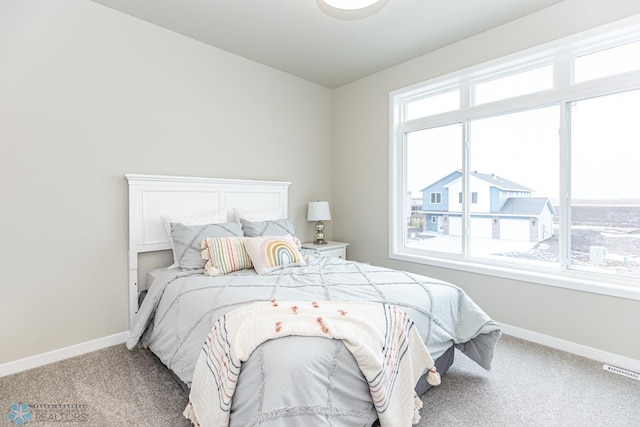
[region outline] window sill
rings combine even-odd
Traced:
[[[505,266],[487,262],[437,258],[410,252],[397,251],[389,253],[391,259],[427,265],[478,274],[521,281],[543,285],[634,300],[640,300],[640,287],[637,280],[631,279],[626,280],[602,275],[596,277],[592,274],[586,275],[579,272],[544,271],[540,270],[526,269],[519,267]]]

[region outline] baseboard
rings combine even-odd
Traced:
[[[522,339],[549,347],[564,351],[635,372],[640,372],[640,360],[634,359],[597,349],[550,336],[506,324],[500,323],[503,333]],[[87,353],[123,343],[128,339],[129,331],[120,333],[56,350],[3,364],[0,365],[0,377],[9,375]]]
[[[6,363],[0,365],[0,377],[2,377],[23,371],[52,363],[69,358],[105,348],[111,346],[125,343],[129,335],[129,331],[119,333],[71,346],[55,350],[45,353]]]
[[[630,358],[561,339],[506,324],[500,323],[503,333],[532,342],[556,349],[564,351],[594,360],[617,367],[632,371],[637,373],[640,372],[640,360]]]

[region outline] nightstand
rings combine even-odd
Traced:
[[[346,253],[346,247],[350,244],[346,243],[333,241],[327,241],[327,244],[323,245],[316,245],[311,242],[304,243],[300,246],[305,250],[317,252],[320,256],[324,256],[335,257],[347,260]]]

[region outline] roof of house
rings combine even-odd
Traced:
[[[548,198],[544,197],[512,197],[507,200],[500,211],[499,214],[518,215],[540,215],[548,205],[549,210],[553,213],[556,213]]]
[[[529,192],[533,190],[529,188],[493,174],[480,173],[476,171],[472,171],[472,176],[478,178],[482,180],[490,183],[494,186],[502,190],[509,191],[527,191]]]
[[[471,175],[486,182],[487,182],[503,191],[509,191],[532,192],[533,190],[527,187],[493,174],[480,173],[474,170]],[[447,184],[448,184],[461,178],[462,172],[461,170],[456,170],[450,174],[432,183],[420,190],[421,192],[426,190],[438,183],[448,180]]]
[[[435,185],[441,183],[449,183],[453,181],[454,181],[462,176],[462,170],[456,170],[441,178],[425,187],[420,190],[420,192],[422,192]]]

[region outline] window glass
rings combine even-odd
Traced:
[[[640,163],[640,129],[637,123],[637,115],[640,110],[640,90],[574,102],[571,106],[571,226],[570,230],[571,250],[570,265],[572,269],[627,276],[640,277],[640,174],[638,170]]]
[[[581,56],[575,59],[575,67],[574,76],[575,82],[580,82],[635,70],[640,70],[640,42],[635,42]]]
[[[511,262],[552,262],[557,264],[559,260],[557,211],[559,171],[559,106],[554,106],[470,121],[470,174],[469,185],[472,192],[479,194],[480,203],[471,204],[470,235],[470,254],[474,257],[486,257],[498,260],[507,259]]]
[[[553,88],[553,65],[546,66],[496,79],[475,85],[475,104],[478,105],[536,92]]]
[[[450,111],[458,110],[460,107],[460,91],[458,89],[452,91],[410,102],[406,105],[406,119],[409,120],[433,115]]]
[[[414,218],[409,221],[409,227],[404,246],[438,252],[461,253],[462,243],[461,211],[451,212],[450,206],[458,201],[449,198],[449,194],[456,195],[448,190],[448,186],[452,180],[459,179],[461,175],[462,143],[462,126],[457,124],[411,132],[406,135],[407,145],[407,188],[413,200],[420,205],[420,209],[413,214]]]
[[[640,128],[638,121],[640,94],[638,81],[620,77],[619,73],[640,69],[640,27],[623,29],[628,36],[635,30],[635,41],[578,57],[576,53],[599,48],[616,40],[599,33],[592,39],[573,40],[550,50],[538,50],[531,56],[492,61],[485,70],[475,67],[425,83],[423,99],[416,96],[416,86],[392,94],[392,137],[390,142],[394,155],[392,197],[391,257],[473,272],[489,270],[498,276],[522,278],[548,284],[619,296],[636,295],[640,280]],[[453,80],[459,81],[455,107],[446,114],[434,115],[447,109],[419,107],[435,100],[431,94]],[[563,82],[592,80],[588,84],[554,87],[554,77]],[[550,58],[554,65],[539,67],[541,57]],[[470,99],[472,104],[459,109],[459,99]],[[428,120],[407,120],[432,114]]]

